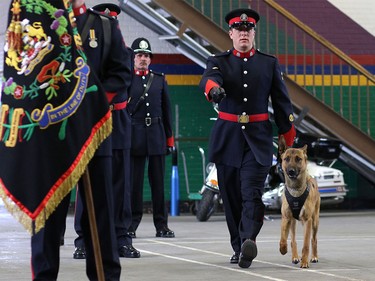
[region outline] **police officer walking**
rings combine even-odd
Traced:
[[[268,116],[268,104],[271,97],[275,120],[279,134],[284,136],[289,146],[293,143],[295,132],[293,121],[293,109],[281,73],[277,58],[263,53],[255,49],[255,28],[260,16],[256,11],[249,9],[237,9],[228,13],[225,18],[229,26],[229,35],[233,43],[233,48],[227,51],[208,58],[207,65],[199,85],[204,90],[207,100],[218,104],[219,108],[218,118],[213,127],[210,138],[209,147],[209,159],[216,164],[220,191],[223,199],[225,214],[231,243],[234,253],[230,260],[231,263],[238,263],[241,268],[248,268],[257,254],[256,238],[262,227],[265,208],[261,198],[264,190],[264,183],[272,162],[273,150],[273,141],[272,126]]]
[[[143,195],[144,173],[146,162],[148,160],[148,177],[152,195],[153,219],[156,230],[156,237],[163,237],[170,238],[175,236],[174,232],[168,228],[168,216],[165,203],[164,192],[165,157],[167,153],[171,152],[174,145],[174,139],[172,133],[172,116],[167,83],[163,74],[151,71],[149,67],[152,57],[152,53],[150,44],[148,40],[144,38],[138,38],[132,43],[132,47],[134,54],[134,73],[129,93],[130,99],[128,106],[128,110],[131,115],[132,123],[131,159],[132,177],[132,225],[130,229],[130,233],[134,238],[136,235],[136,231],[141,221],[143,213]]]

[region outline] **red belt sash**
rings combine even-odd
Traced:
[[[128,101],[123,101],[125,102],[111,104],[110,106],[110,110],[112,111],[116,110],[120,110],[126,108]]]
[[[268,120],[269,116],[268,117],[268,113],[255,114],[249,115],[240,115],[232,114],[224,112],[219,111],[218,116],[219,118],[223,120],[235,122],[240,123],[247,123],[264,121]]]

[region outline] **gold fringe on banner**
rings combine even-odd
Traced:
[[[57,189],[46,196],[48,198],[50,195],[50,198],[46,200],[47,202],[43,209],[34,221],[9,197],[5,194],[5,190],[0,180],[0,196],[4,202],[5,206],[8,210],[25,228],[32,236],[43,228],[46,221],[65,197],[69,194],[85,171],[86,167],[94,155],[96,150],[100,145],[112,132],[112,116],[110,110],[104,118],[98,123],[103,123],[93,137],[92,140],[85,150],[74,170],[69,176],[65,178]],[[74,165],[73,161],[72,165]]]

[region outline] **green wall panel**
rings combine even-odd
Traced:
[[[207,101],[203,93],[198,86],[169,86],[170,97],[172,105],[174,129],[176,134],[176,124],[178,124],[178,135],[175,135],[175,139],[178,150],[178,168],[179,178],[180,200],[187,200],[188,195],[187,190],[187,181],[190,191],[194,193],[199,191],[203,182],[203,176],[202,157],[199,151],[199,147],[203,148],[207,157],[207,148],[210,131],[214,121],[209,119],[216,117],[216,113],[213,108],[211,103]],[[166,201],[170,201],[171,187],[172,161],[172,156],[167,156],[166,161],[165,190]],[[144,201],[151,201],[151,194],[147,176],[144,183]],[[184,153],[186,161],[186,173],[183,165],[182,152]],[[146,169],[145,175],[148,174]],[[175,121],[178,117],[178,122]]]

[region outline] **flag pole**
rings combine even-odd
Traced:
[[[97,273],[98,281],[105,281],[103,265],[101,253],[99,240],[97,226],[96,222],[94,205],[91,187],[90,177],[88,168],[86,167],[85,171],[83,175],[83,182],[86,201],[86,204],[88,215],[90,227],[92,241],[95,259]]]

